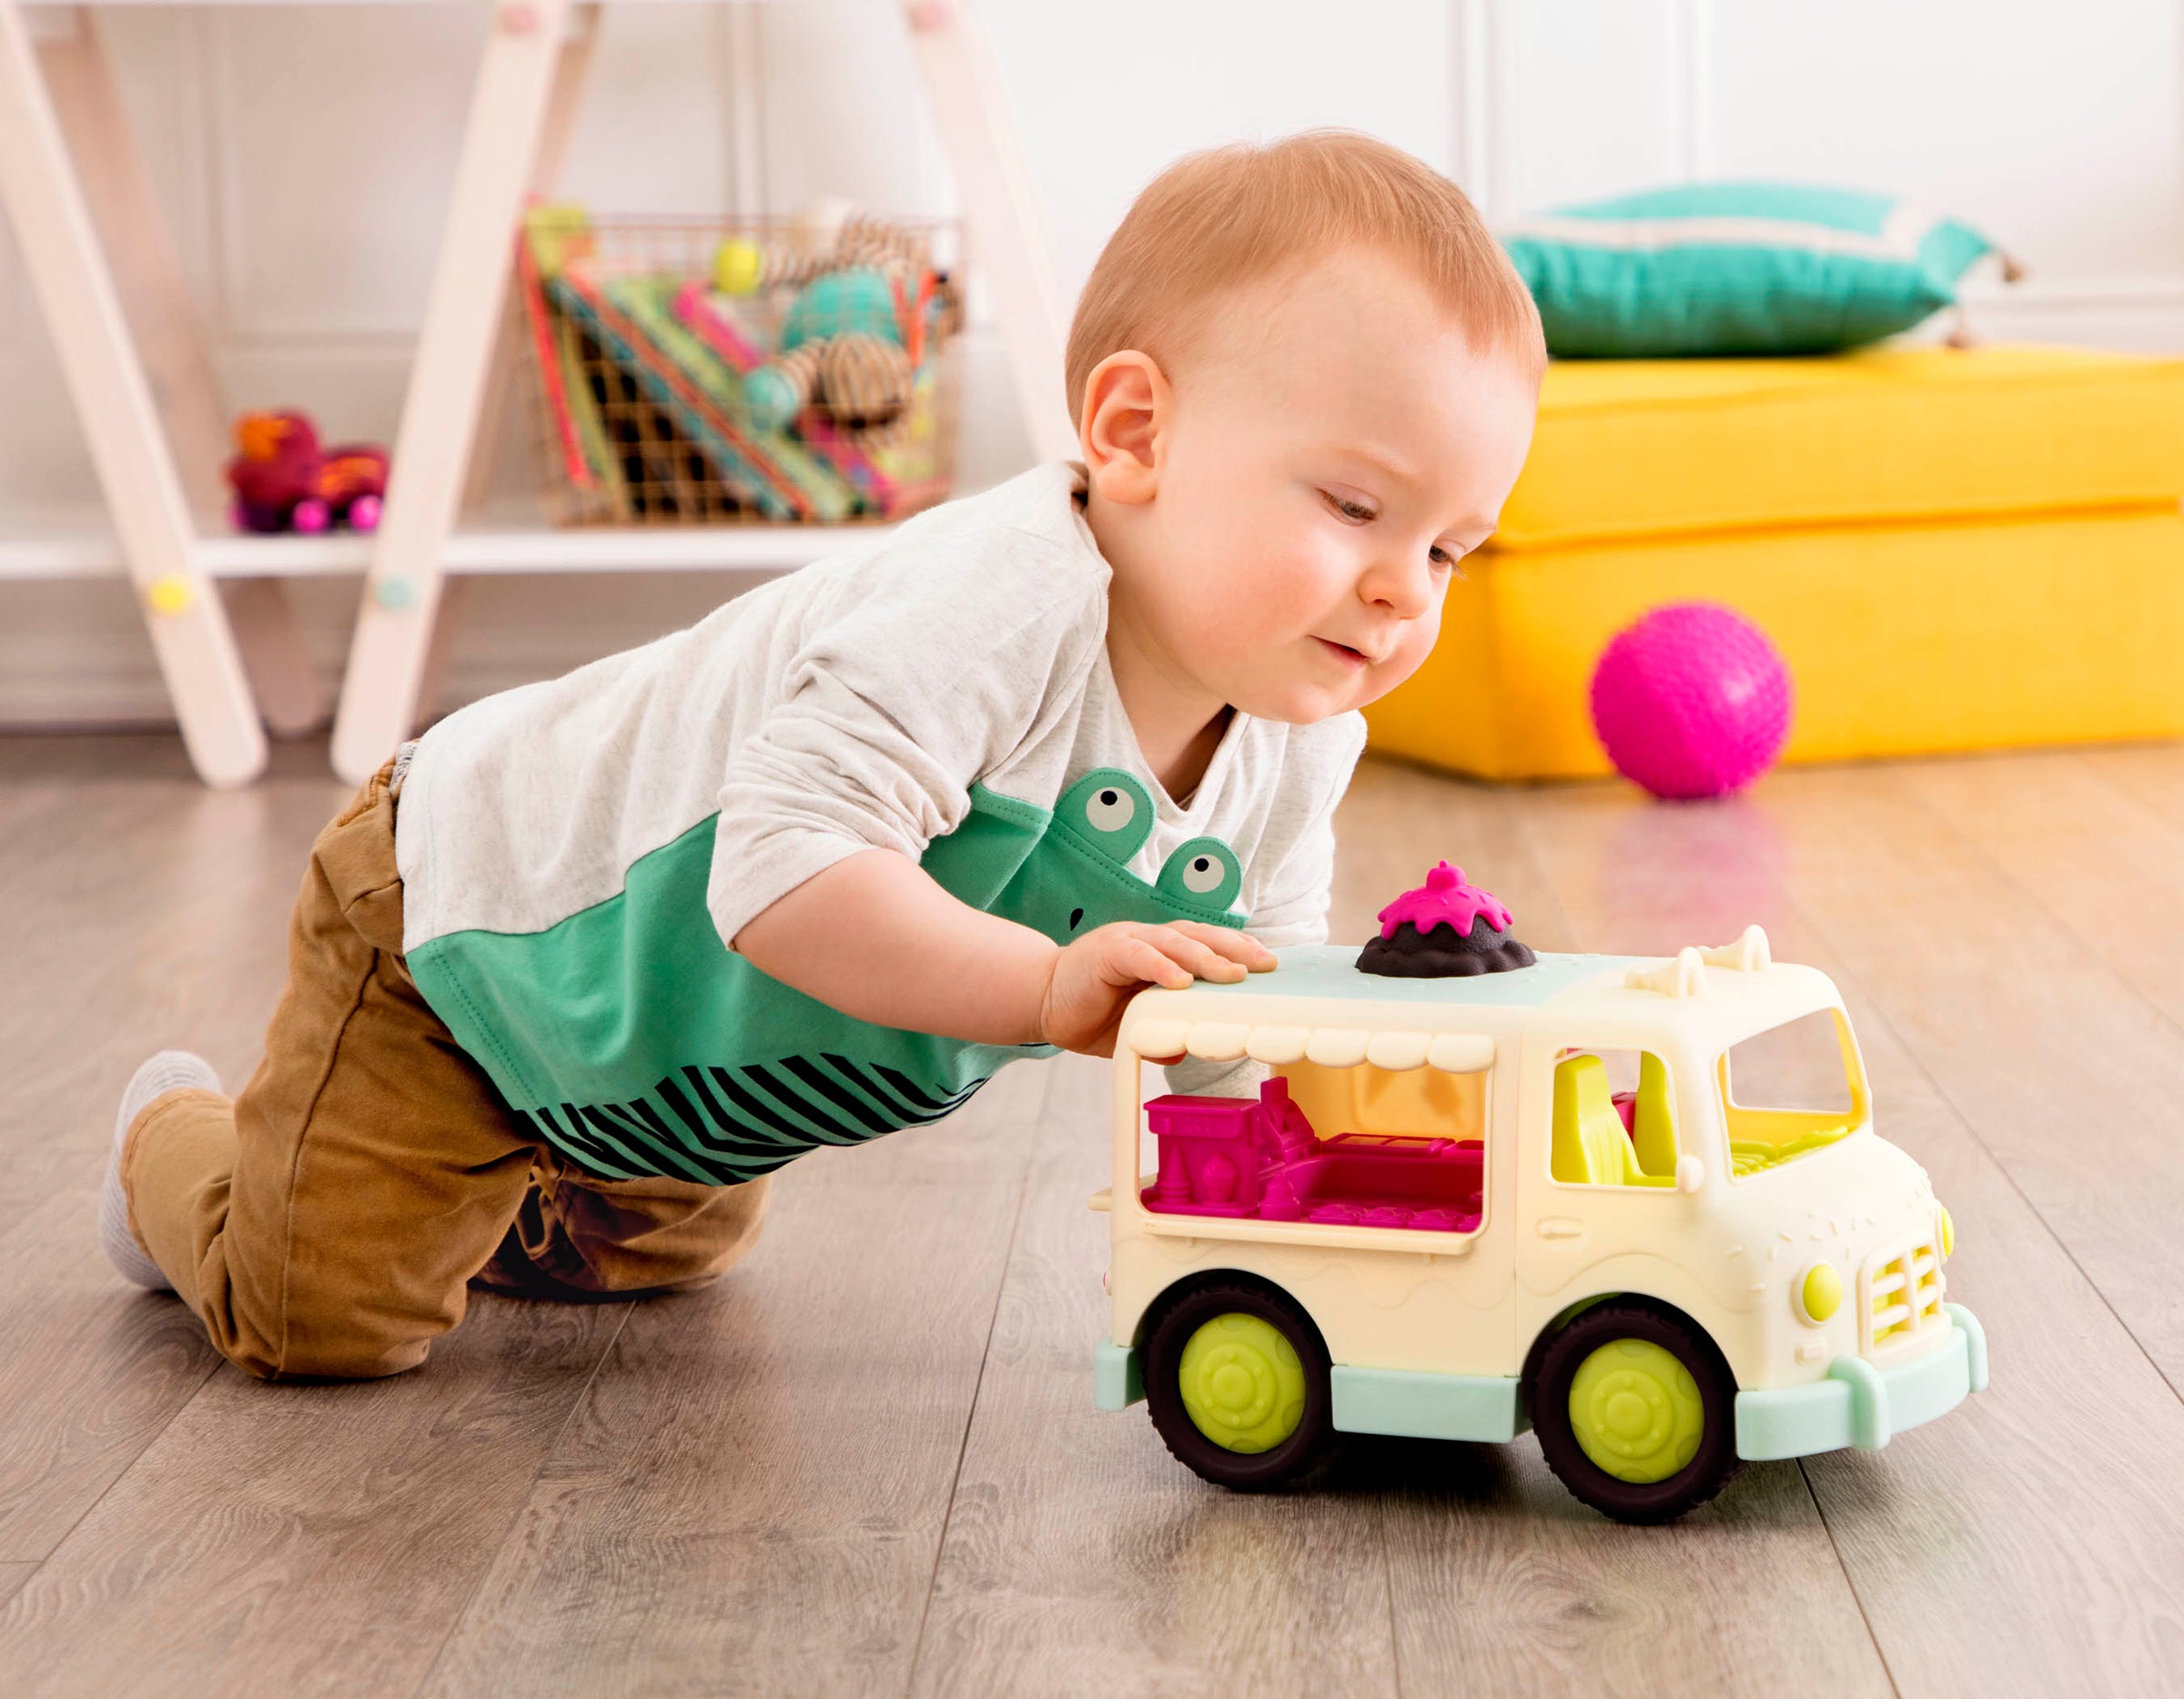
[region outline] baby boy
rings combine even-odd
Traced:
[[[167,1051],[140,1067],[120,1107],[100,1230],[121,1272],[189,1303],[226,1357],[259,1377],[376,1377],[413,1367],[462,1315],[470,1283],[536,1298],[625,1297],[703,1284],[737,1262],[757,1237],[772,1173],[802,1154],[938,1120],[1009,1061],[1065,1049],[1104,1056],[1136,991],[1275,969],[1277,948],[1325,939],[1337,807],[1364,740],[1360,709],[1405,680],[1433,647],[1448,583],[1492,529],[1528,448],[1544,349],[1530,298],[1461,191],[1408,155],[1351,133],[1322,132],[1187,157],[1144,191],[1100,257],[1075,314],[1066,374],[1082,460],[1045,465],[737,599],[686,632],[456,712],[396,754],[318,838],[290,927],[289,974],[257,1073],[232,1101],[201,1058]],[[1170,1071],[1180,1089],[1219,1087],[1189,1063]]]

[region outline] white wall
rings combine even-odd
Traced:
[[[1974,305],[1984,334],[2184,349],[2184,5],[2160,0],[1838,0],[1825,7],[1750,0],[1380,0],[1339,6],[1285,0],[981,0],[1016,108],[1064,286],[1073,291],[1137,187],[1179,151],[1328,122],[1374,130],[1457,177],[1492,217],[1662,181],[1709,176],[1786,176],[1896,189],[1974,219],[2032,268],[2032,281]],[[115,10],[106,15],[123,82],[237,406],[307,405],[340,436],[391,434],[485,12],[478,5]],[[611,9],[565,187],[602,212],[786,211],[822,192],[905,213],[952,210],[946,175],[910,81],[907,35],[886,0],[804,0],[753,7],[636,6]],[[164,699],[126,592],[115,583],[0,584],[0,723],[159,717]],[[480,582],[464,608],[449,700],[554,671],[690,621],[728,592],[725,579]],[[0,231],[0,538],[96,505],[96,488],[6,235]],[[1026,454],[989,336],[975,336],[966,471],[973,484],[1007,474]],[[318,582],[299,592],[324,664],[338,667],[355,586]],[[519,443],[500,451],[511,486],[527,472]]]

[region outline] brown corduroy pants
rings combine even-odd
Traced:
[[[464,1314],[469,1282],[524,1297],[593,1300],[682,1289],[709,1282],[742,1259],[760,1232],[770,1180],[717,1188],[670,1178],[615,1181],[583,1173],[531,1136],[421,997],[401,958],[403,892],[396,864],[390,761],[318,837],[289,930],[289,977],[270,1024],[263,1062],[235,1100],[196,1089],[167,1093],[148,1105],[126,1133],[121,1167],[133,1231],[227,1358],[258,1377],[373,1378],[413,1368]]]

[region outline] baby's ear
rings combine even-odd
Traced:
[[[1135,349],[1111,353],[1096,367],[1086,381],[1079,421],[1080,447],[1090,481],[1105,500],[1133,505],[1151,501],[1156,490],[1160,439],[1169,418],[1171,391],[1166,377],[1150,356]]]

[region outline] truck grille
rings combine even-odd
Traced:
[[[1927,1329],[1948,1325],[1942,1305],[1945,1282],[1936,1245],[1928,1237],[1869,1267],[1864,1302],[1866,1355],[1892,1350],[1923,1335]]]

